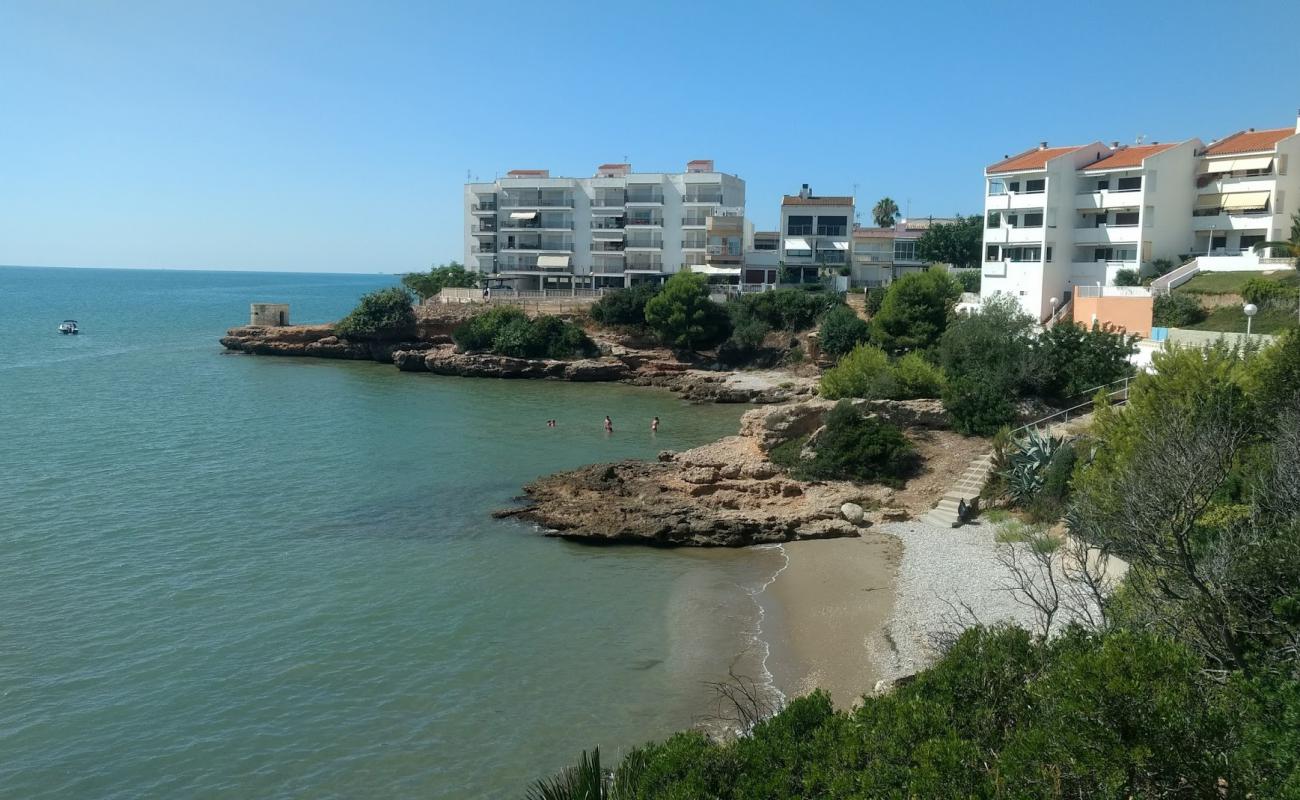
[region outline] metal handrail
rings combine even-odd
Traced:
[[[1095,400],[1091,399],[1089,401],[1067,408],[1021,426],[1011,431],[1011,435],[1013,438],[1029,429],[1043,427],[1045,423],[1049,426],[1057,422],[1048,422],[1062,416],[1059,424],[1065,424],[1069,422],[1071,412],[1077,412],[1081,409],[1086,408],[1090,409],[1095,405]],[[1117,381],[1097,387],[1075,395],[1077,397],[1089,393],[1094,395],[1099,390],[1122,383],[1123,388],[1106,393],[1106,398],[1115,398],[1119,395],[1123,395],[1118,401],[1112,400],[1111,405],[1121,405],[1127,401],[1132,377],[1127,377]],[[1076,417],[1085,416],[1089,412],[1082,414],[1076,413]]]

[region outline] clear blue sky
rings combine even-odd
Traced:
[[[628,159],[641,171],[676,170],[691,158],[710,158],[747,181],[748,212],[759,228],[775,224],[780,195],[808,181],[819,194],[857,192],[862,205],[888,194],[915,216],[978,211],[983,165],[1045,139],[1053,143],[1221,136],[1238,128],[1291,126],[1300,100],[1300,74],[1291,41],[1300,24],[1300,2],[1014,3],[493,2],[93,2],[86,0],[0,0],[0,264],[395,272],[461,257],[462,189],[467,171],[486,180],[513,167],[548,168],[556,175],[590,175],[598,163]]]

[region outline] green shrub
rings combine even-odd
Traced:
[[[863,344],[856,347],[833,367],[824,373],[820,382],[820,394],[829,399],[853,398],[884,399],[892,397],[897,392],[896,379],[887,354],[879,348],[868,344]]]
[[[811,328],[822,315],[839,303],[839,298],[831,293],[812,293],[798,289],[778,289],[773,291],[745,294],[731,304],[733,323],[738,324],[752,320],[759,320],[770,329],[797,332]]]
[[[487,352],[517,358],[544,358],[561,359],[592,356],[598,354],[598,348],[580,327],[549,315],[542,315],[530,320],[520,308],[512,306],[497,306],[472,317],[453,332],[453,339],[462,352]]]
[[[658,284],[646,283],[628,288],[607,292],[591,307],[590,316],[596,322],[604,325],[619,326],[645,326],[645,304],[662,289]]]
[[[981,270],[977,269],[966,269],[962,270],[952,270],[950,273],[961,285],[964,292],[976,294],[980,293],[981,283]]]
[[[413,297],[406,288],[392,287],[368,293],[362,296],[357,306],[335,326],[335,332],[347,338],[365,341],[397,341],[415,336],[416,330],[416,319],[413,307]]]
[[[908,353],[894,362],[893,369],[897,384],[897,395],[895,399],[936,398],[941,397],[946,384],[946,379],[942,369],[933,364],[918,353]]]
[[[1177,267],[1177,263],[1173,259],[1165,258],[1156,258],[1151,263],[1156,276],[1163,276]]]
[[[1132,374],[1132,368],[1128,359],[1136,350],[1136,336],[1129,336],[1111,326],[1086,328],[1073,322],[1062,322],[1043,332],[1030,343],[1030,374],[1025,390],[1030,390],[1045,399],[1059,401],[1078,396]]]
[[[954,430],[969,435],[992,436],[1003,426],[1013,422],[1016,416],[1014,387],[999,379],[995,374],[975,374],[958,377],[949,376],[943,398],[944,407],[953,421]]]
[[[936,344],[947,326],[961,292],[960,284],[943,271],[935,269],[924,272],[907,274],[890,284],[878,313],[872,318],[871,339],[889,352],[900,352],[915,349],[926,349]]]
[[[1128,287],[1141,285],[1138,271],[1133,269],[1121,269],[1116,272],[1114,282],[1116,286]]]
[[[663,290],[645,303],[645,322],[667,345],[686,350],[699,350],[717,346],[731,334],[731,322],[726,309],[710,299],[706,276],[680,271],[667,281]]]
[[[1268,307],[1284,306],[1289,307],[1293,306],[1297,298],[1297,289],[1285,285],[1277,281],[1261,277],[1250,277],[1242,286],[1240,293],[1245,302],[1254,304],[1261,308]]]
[[[815,442],[813,459],[801,462],[795,471],[797,475],[811,479],[847,480],[901,486],[905,479],[915,473],[920,462],[915,450],[898,428],[875,417],[867,417],[858,412],[848,400],[841,400],[832,410]]]
[[[880,310],[887,292],[887,287],[874,287],[867,291],[864,301],[865,309],[868,315],[873,317]]]
[[[841,357],[869,338],[871,327],[846,305],[838,304],[826,312],[822,319],[818,334],[818,340],[822,351],[835,358]]]
[[[770,330],[762,320],[752,318],[733,323],[732,334],[718,349],[718,358],[724,365],[737,366],[750,363],[764,353],[763,341]]]
[[[1174,293],[1156,297],[1153,304],[1153,325],[1168,327],[1183,327],[1197,323],[1205,318],[1205,311],[1193,296],[1182,293]]]

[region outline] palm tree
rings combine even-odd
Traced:
[[[894,226],[899,215],[899,209],[896,203],[890,197],[884,197],[878,201],[874,207],[872,212],[874,220],[877,226],[883,228],[890,228]]]
[[[600,762],[599,748],[595,748],[589,757],[585,750],[578,764],[566,768],[552,778],[537,781],[527,792],[526,800],[630,800],[637,794],[639,783],[646,770],[648,761],[644,750],[639,748],[631,750],[613,772],[603,769]]]
[[[1267,249],[1273,250],[1275,254],[1283,258],[1289,258],[1300,266],[1300,212],[1293,213],[1289,239],[1284,241],[1264,241],[1255,244],[1252,249],[1257,253]]]

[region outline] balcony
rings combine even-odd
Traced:
[[[1139,240],[1138,225],[1116,225],[1112,224],[1100,227],[1077,228],[1073,229],[1073,241],[1077,244],[1134,244]]]
[[[473,235],[495,235],[498,231],[494,220],[490,225],[483,222],[472,224],[470,230]]]
[[[720,204],[724,201],[721,193],[703,193],[695,194],[687,192],[683,197],[683,204]]]
[[[545,221],[537,221],[511,220],[507,219],[500,222],[500,231],[543,231],[547,230],[562,231],[573,231],[573,222]]]
[[[625,265],[621,262],[609,261],[611,262],[598,262],[593,264],[590,272],[594,275],[622,275],[625,271]]]
[[[495,213],[497,209],[496,203],[494,202],[482,202],[476,203],[471,206],[472,213],[477,214],[488,214]]]
[[[625,226],[629,228],[636,227],[663,227],[663,217],[650,217],[632,216],[627,219]]]
[[[498,203],[499,208],[506,209],[533,210],[574,208],[574,202],[571,196],[563,195],[524,195],[502,197]]]
[[[987,196],[985,206],[986,210],[1012,210],[1041,208],[1044,204],[1045,193],[1041,191],[1035,192],[1007,192],[1003,194]]]
[[[847,226],[839,225],[834,225],[830,226],[816,226],[816,236],[839,237],[843,237],[847,236]]]
[[[1136,190],[1116,191],[1112,190],[1083,193],[1076,195],[1075,209],[1089,210],[1139,208],[1142,203],[1142,194],[1141,189]]]
[[[662,250],[662,239],[629,240],[624,247],[628,251],[638,250],[642,251],[657,250]]]
[[[626,198],[621,194],[617,195],[609,195],[603,196],[597,195],[592,198],[591,205],[592,209],[617,209],[625,207],[626,203]]]
[[[707,216],[689,216],[681,218],[681,226],[684,228],[701,228],[706,226],[708,218]]]
[[[1272,216],[1268,211],[1262,212],[1229,212],[1210,215],[1193,215],[1193,229],[1197,231],[1206,231],[1211,230],[1226,231],[1258,230],[1265,233],[1271,224]]]
[[[590,252],[595,253],[606,253],[622,255],[626,245],[622,242],[603,242],[597,241],[590,244]]]
[[[1041,225],[1032,227],[1022,226],[1003,226],[1000,230],[1005,231],[1002,241],[1010,243],[1037,243],[1044,240],[1045,228]]]
[[[788,225],[786,235],[789,236],[805,236],[813,234],[814,226],[812,225]]]
[[[664,197],[662,191],[656,188],[654,191],[634,191],[629,189],[626,195],[625,205],[662,205]]]
[[[662,257],[658,256],[649,257],[643,254],[639,257],[629,254],[625,266],[625,271],[658,272],[662,271],[663,267]]]
[[[496,247],[494,243],[488,242],[489,243],[475,244],[471,246],[470,250],[471,254],[482,255],[496,254]]]
[[[573,249],[573,243],[569,242],[550,240],[537,240],[535,241],[517,242],[503,246],[498,243],[501,252],[525,253],[571,253]]]

